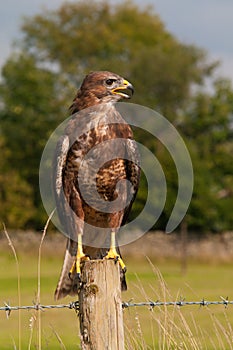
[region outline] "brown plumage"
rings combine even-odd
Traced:
[[[55,294],[56,300],[70,294],[77,294],[77,282],[75,276],[69,273],[77,254],[77,234],[82,233],[84,240],[83,252],[92,259],[102,258],[108,253],[110,234],[111,230],[117,232],[126,221],[137,192],[140,174],[140,168],[138,162],[138,153],[133,138],[132,130],[117,111],[114,104],[122,98],[130,98],[129,91],[133,89],[132,85],[121,77],[111,72],[101,71],[93,72],[86,76],[70,108],[72,116],[68,123],[64,133],[57,145],[54,167],[54,192],[56,200],[58,214],[64,230],[68,236],[67,245],[62,271]],[[121,278],[122,290],[127,289],[123,270],[121,272]],[[120,196],[122,207],[114,207],[118,196]],[[100,168],[96,171],[95,161],[102,160]],[[109,141],[114,141],[114,153],[118,155],[113,157],[113,146]],[[127,181],[120,180],[129,180],[133,186],[127,187]],[[86,162],[85,157],[90,155]]]

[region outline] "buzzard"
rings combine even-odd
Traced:
[[[140,174],[140,166],[138,160],[138,153],[131,128],[122,117],[115,107],[116,102],[122,99],[130,99],[133,93],[133,88],[132,84],[117,74],[105,71],[96,71],[87,75],[76,95],[70,108],[71,116],[64,132],[57,144],[54,160],[54,193],[59,219],[68,237],[63,266],[55,294],[55,299],[59,299],[68,295],[76,295],[80,284],[80,264],[87,259],[114,259],[119,262],[121,275],[121,283],[122,291],[126,289],[125,273],[126,267],[121,257],[115,236],[119,230],[121,226],[125,224],[138,189]],[[103,164],[97,163],[100,158]]]

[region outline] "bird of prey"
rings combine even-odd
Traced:
[[[138,153],[131,128],[122,117],[115,107],[116,102],[125,99],[129,99],[133,94],[133,88],[132,84],[117,74],[106,71],[96,71],[88,74],[84,79],[70,107],[71,117],[63,134],[57,144],[54,160],[54,193],[59,219],[68,237],[63,266],[55,294],[56,300],[69,295],[77,294],[80,283],[80,265],[87,259],[114,259],[119,262],[120,267],[121,285],[122,290],[126,289],[125,273],[126,268],[120,254],[116,235],[121,226],[125,224],[138,189],[140,176],[140,165],[138,161]],[[98,165],[98,159],[102,159],[102,165]],[[118,205],[114,206],[119,198]]]

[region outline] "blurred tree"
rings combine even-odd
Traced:
[[[44,223],[45,217],[40,200],[38,181],[38,170],[42,150],[50,134],[59,123],[68,116],[67,109],[85,74],[92,70],[111,70],[127,78],[134,84],[136,92],[133,102],[145,105],[155,109],[163,114],[176,125],[180,125],[197,163],[202,162],[196,169],[200,185],[196,186],[197,201],[190,210],[190,224],[195,226],[196,207],[204,210],[206,196],[199,196],[206,172],[205,161],[210,175],[211,152],[209,147],[215,147],[217,154],[215,160],[227,167],[224,157],[232,147],[231,141],[226,142],[225,132],[229,130],[226,124],[224,130],[218,129],[221,122],[220,114],[217,130],[212,124],[211,116],[220,111],[223,119],[225,114],[223,105],[227,104],[219,86],[215,86],[215,98],[201,93],[193,99],[193,87],[203,84],[206,77],[211,76],[216,65],[207,61],[205,52],[196,47],[182,44],[168,32],[159,18],[151,8],[139,8],[128,0],[112,6],[108,2],[88,1],[67,2],[55,11],[45,11],[30,18],[25,18],[22,28],[23,38],[19,43],[17,55],[12,55],[6,63],[2,73],[0,115],[0,127],[5,139],[6,148],[10,153],[9,158],[12,170],[33,189],[33,210],[27,223],[39,229]],[[141,130],[136,130],[137,140],[153,150],[164,167],[170,195],[158,227],[163,227],[175,201],[177,186],[176,169],[169,156],[160,144],[150,135],[145,135]],[[135,208],[135,214],[141,211],[147,195],[146,182],[143,178],[138,201]],[[202,134],[204,129],[212,129],[212,136],[207,138]],[[202,221],[196,226],[206,229],[206,222]],[[227,168],[225,180],[229,187],[230,182]],[[214,186],[210,188],[206,187],[206,192],[213,191]],[[198,135],[198,146],[194,139]],[[223,181],[220,170],[218,177]],[[211,140],[214,134],[215,142]],[[218,180],[212,180],[215,185]],[[13,225],[18,226],[17,220]],[[226,90],[230,93],[229,86]],[[201,160],[206,151],[206,156]]]
[[[35,215],[34,207],[32,201],[32,196],[33,192],[31,186],[22,178],[20,176],[10,165],[9,158],[10,158],[9,149],[7,149],[2,136],[0,136],[0,150],[1,148],[0,157],[1,170],[0,175],[0,200],[1,204],[0,209],[0,217],[2,222],[8,227],[15,227],[19,229],[24,227],[28,220]]]
[[[0,113],[0,128],[5,140],[5,145],[8,151],[8,162],[13,173],[17,174],[18,178],[17,183],[21,178],[22,183],[26,183],[31,189],[31,203],[32,207],[30,218],[30,225],[41,229],[41,222],[46,220],[46,216],[40,201],[38,173],[41,155],[46,142],[51,132],[62,119],[65,114],[64,100],[59,100],[60,96],[58,91],[59,83],[56,74],[44,69],[37,67],[33,57],[22,54],[20,55],[9,59],[5,65],[2,72],[3,81],[0,88],[2,107]],[[24,209],[24,201],[20,203],[21,209]],[[18,221],[14,224],[18,227]],[[14,204],[19,207],[19,203]],[[12,187],[14,185],[12,178]]]
[[[128,0],[114,6],[106,2],[88,1],[81,1],[77,3],[66,3],[56,11],[46,12],[31,18],[26,19],[22,28],[24,36],[23,45],[23,50],[30,52],[37,61],[53,68],[69,81],[79,85],[85,74],[92,70],[110,70],[124,76],[133,82],[137,93],[133,101],[161,111],[171,120],[175,118],[177,110],[186,104],[191,91],[192,84],[202,82],[206,75],[210,74],[214,66],[206,62],[206,56],[204,51],[192,46],[182,44],[166,30],[162,22],[151,8],[141,9]]]
[[[185,118],[181,128],[186,137],[186,142],[191,152],[195,175],[195,182],[193,199],[189,211],[190,224],[195,228],[208,228],[215,231],[220,231],[232,228],[233,220],[232,214],[233,206],[233,92],[230,81],[223,79],[217,79],[214,84],[214,90],[213,94],[201,93],[197,93]]]

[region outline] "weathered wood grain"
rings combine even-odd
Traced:
[[[91,260],[85,262],[83,266],[81,279],[83,283],[79,293],[79,313],[81,340],[81,350],[124,350],[124,338],[123,321],[120,280],[119,265],[112,260]]]

